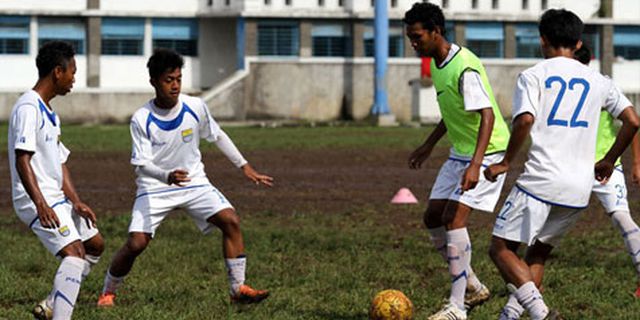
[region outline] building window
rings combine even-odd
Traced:
[[[472,0],[471,4],[472,8],[473,9],[477,9],[478,7],[478,0]]]
[[[538,26],[534,23],[528,23],[526,24],[520,24],[516,25],[515,35],[516,39],[516,58],[542,58],[540,46]]]
[[[403,25],[398,23],[390,23],[389,28],[389,40],[388,47],[389,57],[404,57],[404,44]],[[364,37],[364,50],[365,56],[369,57],[373,57],[375,54],[375,46],[374,39],[375,41],[374,27],[372,23],[370,23],[365,26]]]
[[[499,1],[497,0],[492,0],[492,9],[499,9]]]
[[[102,35],[102,54],[107,55],[143,55],[144,25],[144,19],[138,18],[103,18],[102,21],[101,31]]]
[[[230,0],[225,0],[225,4],[226,6],[230,6]]]
[[[263,56],[297,56],[299,53],[299,27],[297,22],[287,21],[266,21],[258,23],[258,30],[257,41],[258,55]]]
[[[271,5],[271,0],[264,0],[264,4],[267,5]]]
[[[447,9],[445,8],[449,8],[449,1],[447,0],[442,0],[442,8]]]
[[[466,23],[466,33],[467,47],[480,57],[497,58],[503,57],[504,33],[502,23],[474,23]]]
[[[636,26],[615,26],[614,29],[613,41],[614,49],[614,53],[616,57],[621,57],[628,60],[640,60],[640,27]]]
[[[396,6],[397,8],[397,0],[391,0],[391,7],[395,8]]]
[[[451,21],[445,21],[445,37],[448,42],[455,42],[455,32],[454,23]]]
[[[22,16],[0,16],[0,54],[29,54],[29,49],[30,27],[29,29],[30,18]]]
[[[375,0],[371,0],[370,3],[371,7],[374,7],[375,5]]]
[[[38,19],[38,45],[41,46],[47,42],[56,40],[66,42],[72,45],[77,54],[85,54],[86,26],[83,20],[75,18],[60,18],[42,17]]]
[[[285,5],[287,6],[291,6],[292,4],[292,0],[285,0]]]
[[[312,56],[335,57],[343,57],[352,56],[352,52],[351,47],[352,39],[350,31],[348,27],[342,24],[314,24],[311,31],[312,41]]]
[[[213,0],[208,0],[207,3],[207,4],[209,7],[213,6]]]
[[[318,6],[322,7],[325,6],[325,1],[323,0],[318,0]]]
[[[528,10],[529,8],[529,1],[527,0],[522,0],[522,9],[524,10]]]
[[[547,10],[548,6],[548,1],[546,0],[541,0],[541,9],[543,10]]]
[[[591,50],[592,54],[592,58],[600,59],[600,36],[599,29],[597,25],[585,25],[584,28],[582,38],[584,44]]]
[[[338,0],[338,5],[339,7],[343,7],[344,5],[344,0]]]
[[[165,19],[159,18],[157,19],[153,19],[152,24],[153,48],[166,48],[174,50],[182,55],[189,56],[198,56],[198,27],[197,20],[193,19]]]

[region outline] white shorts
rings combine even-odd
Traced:
[[[562,237],[566,232],[577,220],[579,213],[585,208],[571,208],[562,206],[554,205],[537,198],[523,189],[516,185],[512,189],[496,218],[493,231],[493,235],[507,240],[519,242],[531,245],[537,240],[553,246],[557,246]]]
[[[489,165],[499,162],[504,158],[504,152],[494,154],[485,156],[483,160],[483,164],[480,171],[480,177],[478,183],[475,188],[462,193],[461,190],[461,183],[463,175],[470,162],[468,157],[462,157],[451,154],[448,160],[444,163],[439,172],[430,194],[429,200],[446,199],[456,201],[478,210],[492,212],[497,203],[507,174],[503,174],[498,177],[496,182],[491,182],[486,179],[482,171]]]
[[[170,211],[178,208],[183,209],[190,215],[200,230],[205,234],[209,233],[213,226],[206,220],[214,215],[224,209],[233,209],[233,207],[225,197],[216,188],[209,184],[205,185],[191,186],[180,188],[174,188],[160,191],[144,193],[137,196],[133,207],[132,218],[129,228],[129,232],[136,232],[149,233],[153,236],[156,230]]]
[[[592,191],[598,198],[607,213],[611,213],[617,211],[624,211],[629,212],[629,207],[627,199],[627,192],[623,170],[621,165],[615,168],[608,182],[604,185],[595,179]]]
[[[71,203],[64,199],[50,206],[55,212],[60,223],[60,227],[56,229],[43,228],[38,217],[36,208],[32,201],[26,202],[22,205],[16,204],[15,209],[17,214],[21,221],[27,225],[36,235],[48,251],[55,256],[58,252],[71,243],[78,240],[83,242],[90,239],[99,233],[98,229],[92,226],[89,220],[74,213]]]

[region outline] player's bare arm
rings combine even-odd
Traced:
[[[256,171],[252,168],[250,164],[247,163],[241,167],[245,176],[257,185],[262,184],[270,187],[273,186],[273,178],[267,175],[262,174]]]
[[[72,180],[70,172],[67,166],[63,163],[62,165],[63,179],[62,189],[65,195],[72,203],[74,212],[80,216],[84,217],[90,221],[92,226],[96,228],[96,222],[97,220],[96,215],[90,207],[81,200],[76,190]],[[86,223],[89,225],[89,222]]]
[[[39,220],[41,224],[44,228],[57,228],[60,224],[58,217],[53,210],[46,202],[38,185],[36,177],[30,162],[34,152],[30,152],[21,150],[16,150],[16,169],[25,188],[28,194],[36,207]]]
[[[184,184],[190,182],[191,180],[189,176],[188,175],[188,171],[181,169],[177,169],[169,173],[168,178],[168,184],[174,184],[178,186],[184,186]]]
[[[479,180],[480,170],[484,156],[488,146],[493,128],[495,117],[493,110],[490,106],[479,111],[481,118],[477,139],[476,147],[472,159],[463,176],[461,183],[462,192],[475,188]]]
[[[485,178],[491,182],[495,182],[500,174],[507,172],[511,163],[522,146],[525,142],[530,132],[532,126],[535,120],[534,116],[530,113],[524,113],[517,116],[513,123],[513,127],[505,155],[502,161],[498,163],[490,165],[484,172]]]
[[[615,162],[621,155],[634,138],[638,129],[640,122],[633,106],[628,106],[618,117],[622,122],[622,126],[618,133],[615,143],[607,153],[604,158],[595,165],[595,178],[602,183],[606,183],[614,170]]]
[[[633,155],[632,178],[632,182],[637,185],[640,185],[640,140],[638,136],[638,134],[636,134],[633,139],[631,145]]]
[[[443,120],[441,120],[438,124],[434,130],[428,137],[422,145],[412,152],[409,158],[408,164],[411,169],[419,169],[424,161],[429,157],[434,147],[439,140],[443,137],[447,130]]]

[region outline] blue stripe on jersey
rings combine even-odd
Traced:
[[[51,206],[52,209],[61,204],[67,203],[68,202],[68,198],[65,198],[65,199],[55,203]],[[30,229],[37,220],[38,222],[39,217],[37,216],[36,216],[29,225],[29,227]]]
[[[537,200],[545,203],[550,205],[567,208],[572,209],[584,209],[588,207],[588,206],[577,207],[563,204],[556,203],[542,199],[529,192],[517,184],[515,186],[521,191],[531,197]]]
[[[197,122],[199,122],[199,119],[193,110],[189,108],[187,104],[183,102],[182,109],[179,114],[174,120],[164,121],[157,118],[150,112],[147,119],[146,126],[147,138],[150,138],[150,133],[149,128],[152,123],[156,124],[160,129],[165,131],[169,131],[173,130],[177,128],[182,124],[185,113],[189,113],[194,117]]]
[[[52,111],[50,114],[48,109],[41,100],[38,100],[39,106],[40,109],[42,113],[44,113],[54,127],[58,126],[57,125],[55,119],[56,121],[56,113]],[[42,128],[44,125],[44,121],[43,119],[43,123],[40,128]]]
[[[186,186],[186,187],[167,189],[158,191],[148,192],[143,193],[136,196],[135,199],[139,198],[144,196],[157,194],[170,192],[181,191],[189,189],[191,189],[203,187],[210,186],[210,184],[201,184],[203,185]]]

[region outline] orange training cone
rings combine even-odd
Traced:
[[[418,200],[416,198],[408,188],[401,188],[394,196],[391,201],[391,203],[396,204],[417,204]]]

